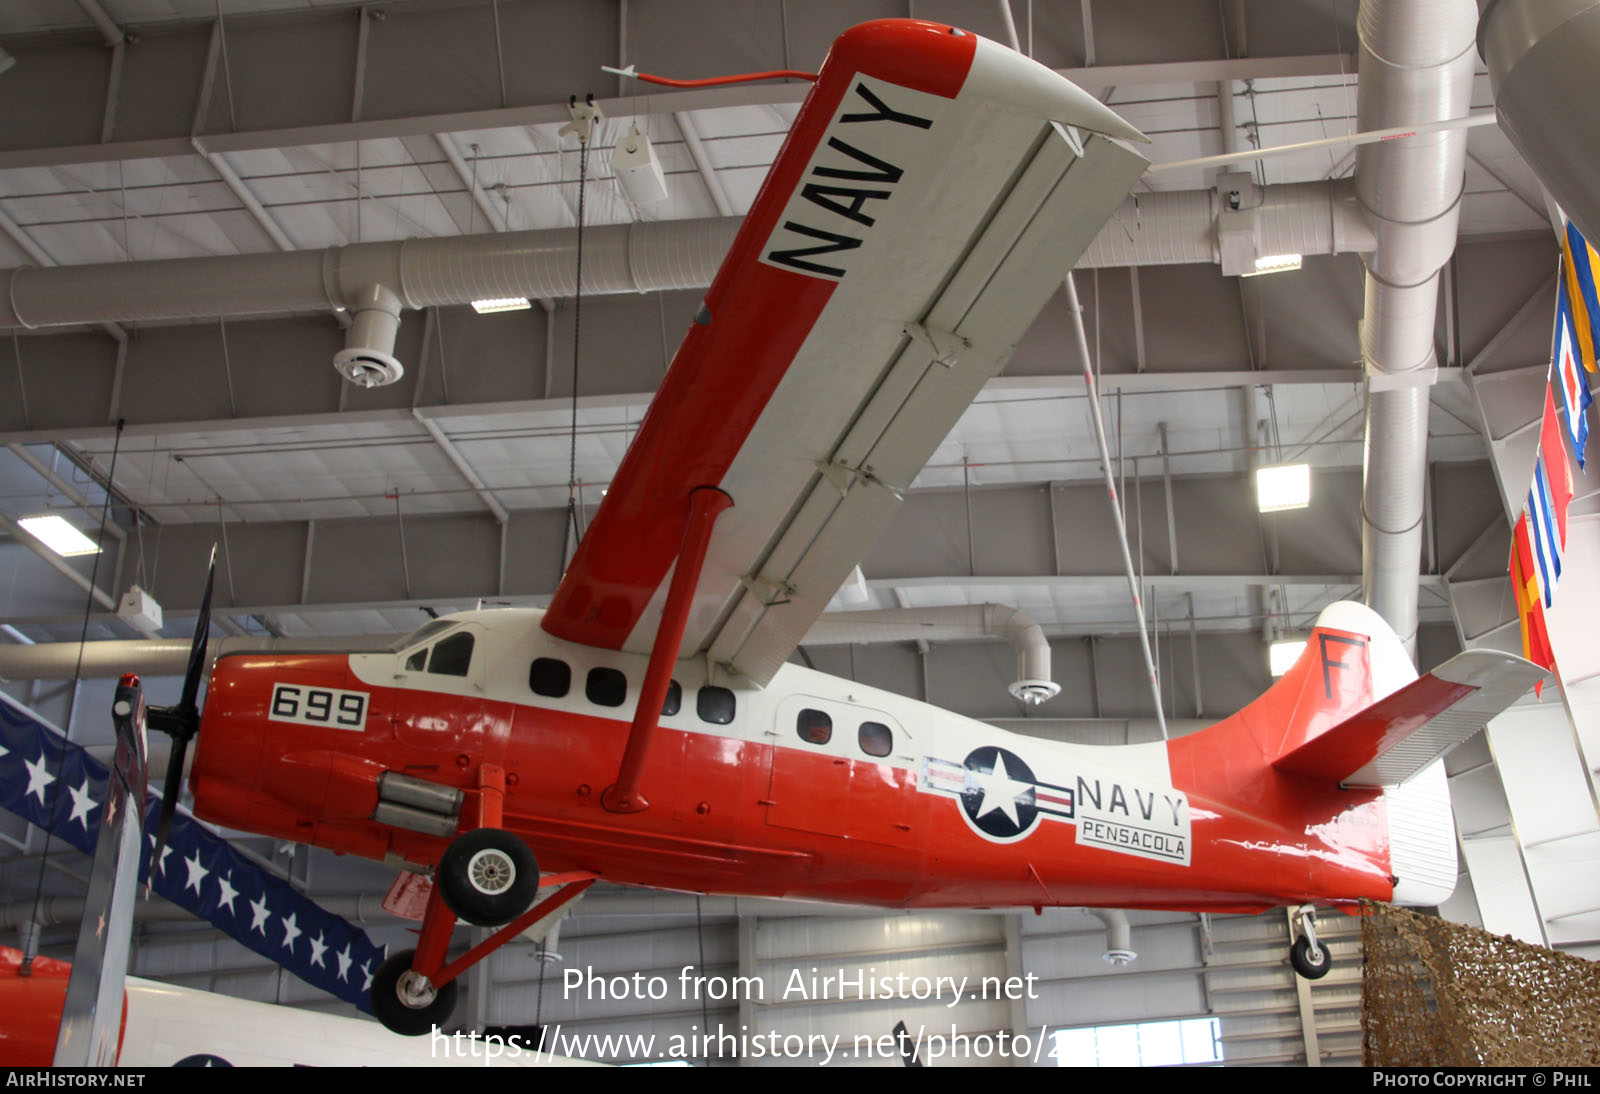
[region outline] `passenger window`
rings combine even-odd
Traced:
[[[797,720],[797,731],[800,738],[807,743],[818,745],[827,744],[831,738],[832,724],[831,717],[823,711],[807,708],[800,711]]]
[[[669,681],[669,686],[663,701],[662,716],[670,716],[678,714],[681,709],[682,701],[682,688],[678,681],[674,679]]]
[[[536,694],[547,697],[562,698],[569,692],[571,681],[571,669],[566,662],[552,658],[538,658],[531,664],[529,676],[529,687]]]
[[[426,647],[417,651],[405,662],[405,669],[408,671],[424,671],[428,651]]]
[[[892,732],[889,727],[881,723],[869,721],[861,724],[859,728],[858,741],[861,750],[867,755],[875,757],[886,757],[892,752]]]
[[[697,695],[697,712],[701,720],[711,724],[724,725],[730,724],[734,720],[736,705],[734,693],[730,690],[719,686],[709,685],[700,688]]]
[[[626,676],[620,671],[612,668],[598,667],[590,670],[587,676],[585,693],[590,702],[600,706],[613,707],[621,706],[626,698],[627,687]]]
[[[431,674],[448,675],[465,677],[468,673],[474,644],[474,637],[470,631],[461,631],[447,637],[434,646],[428,662],[427,671]]]

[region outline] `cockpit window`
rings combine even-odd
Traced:
[[[443,639],[435,645],[429,659],[427,672],[434,674],[460,676],[465,677],[468,673],[475,639],[470,631],[463,630]]]
[[[428,649],[425,647],[418,650],[404,662],[406,671],[423,671],[425,667],[427,657]]]
[[[389,647],[387,652],[396,653],[431,637],[454,625],[454,621],[447,619],[440,619],[427,622]]]

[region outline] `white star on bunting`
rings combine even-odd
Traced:
[[[98,808],[99,803],[94,800],[89,792],[89,778],[85,775],[81,786],[77,788],[68,788],[72,801],[72,805],[69,822],[76,821],[81,824],[86,832],[89,827],[88,814],[94,809]]]
[[[203,867],[200,860],[199,851],[197,846],[192,858],[185,859],[184,863],[188,870],[188,877],[184,887],[193,889],[198,895],[201,891],[201,882],[211,872]]]
[[[49,774],[46,769],[45,759],[42,749],[39,757],[36,761],[24,763],[30,775],[25,795],[36,795],[41,805],[46,805],[46,793],[48,785],[56,780],[56,776]]]
[[[287,917],[280,917],[284,926],[285,936],[283,945],[292,952],[294,947],[294,943],[298,936],[303,933],[296,923],[297,914],[292,914]]]
[[[324,955],[328,947],[322,940],[321,932],[317,936],[309,941],[312,951],[310,959],[310,964],[325,968]]]
[[[231,885],[230,881],[231,875],[219,877],[218,883],[219,889],[218,908],[226,907],[229,913],[233,915],[233,901],[239,894]]]
[[[263,893],[258,902],[250,902],[249,906],[252,911],[252,919],[251,930],[258,930],[265,936],[266,932],[265,928],[269,917],[269,911]]]
[[[347,944],[342,951],[337,952],[335,956],[338,963],[338,979],[344,982],[352,966],[352,958],[349,945]]]

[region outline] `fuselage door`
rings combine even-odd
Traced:
[[[910,841],[910,813],[916,802],[914,776],[907,765],[905,734],[896,720],[884,712],[843,702],[795,694],[780,701],[769,739],[773,747],[767,823],[775,826],[888,844],[901,844]]]

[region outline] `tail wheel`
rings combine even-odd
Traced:
[[[1316,980],[1325,977],[1332,967],[1331,955],[1325,945],[1319,943],[1314,944],[1307,938],[1303,936],[1296,939],[1291,948],[1290,955],[1291,964],[1299,975],[1309,980]]]
[[[513,920],[530,906],[539,889],[539,872],[535,855],[519,837],[500,829],[479,829],[460,836],[447,848],[438,865],[437,880],[444,903],[461,920],[481,927],[499,927]]]
[[[374,974],[371,990],[373,1013],[386,1028],[395,1033],[407,1036],[418,1036],[430,1033],[434,1027],[442,1025],[454,1010],[457,999],[457,982],[453,980],[438,988],[412,969],[415,951],[409,950],[389,957]]]

